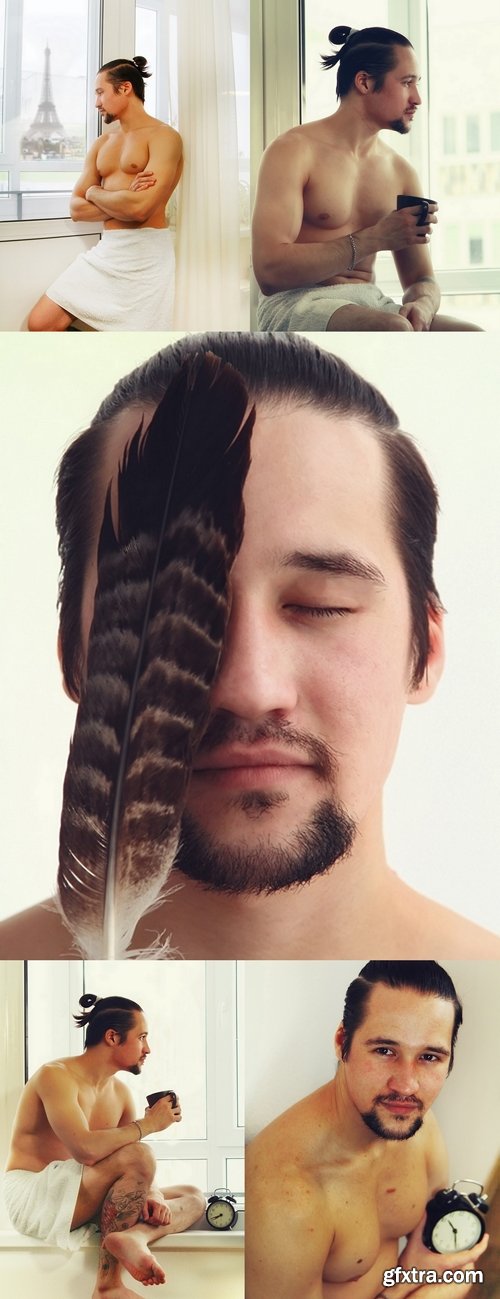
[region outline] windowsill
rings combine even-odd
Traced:
[[[169,1250],[230,1250],[234,1251],[243,1249],[244,1239],[244,1229],[239,1226],[232,1231],[218,1233],[207,1227],[207,1230],[191,1229],[174,1236],[166,1236],[154,1242],[154,1251]],[[0,1230],[0,1249],[39,1251],[55,1250],[59,1253],[58,1247],[28,1236],[24,1236],[12,1229]],[[81,1247],[85,1250],[97,1251],[98,1246],[98,1236]]]
[[[73,222],[70,217],[31,219],[23,221],[6,221],[0,222],[0,242],[28,240],[36,240],[46,238],[52,238],[73,237],[77,235],[100,234],[102,230],[102,222]]]

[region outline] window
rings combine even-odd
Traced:
[[[227,1184],[236,1193],[243,1193],[243,1023],[242,964],[230,961],[132,962],[27,962],[27,1077],[47,1059],[83,1051],[83,1033],[73,1026],[72,1014],[78,1010],[78,1000],[84,990],[106,996],[118,992],[142,1005],[148,1021],[151,1053],[140,1076],[123,1075],[134,1097],[138,1117],[145,1111],[147,1092],[171,1087],[180,1095],[183,1112],[182,1124],[148,1138],[158,1164],[158,1181],[162,1184],[193,1181],[206,1191]]]
[[[484,260],[483,251],[483,241],[481,237],[471,237],[469,240],[469,258],[471,265],[482,265]]]
[[[496,152],[500,152],[500,112],[494,112],[490,114],[491,146],[492,151]]]
[[[455,118],[451,116],[445,116],[443,120],[443,150],[445,154],[455,154],[457,150],[456,135],[456,128],[457,124]]]
[[[475,115],[466,117],[466,148],[468,153],[479,153],[480,149],[480,128],[479,117]]]
[[[93,78],[99,64],[99,0],[72,0],[71,7],[63,0],[48,0],[42,7],[38,0],[0,0],[0,37],[3,66],[16,70],[5,82],[3,102],[3,127],[0,158],[0,219],[5,220],[67,216],[68,196],[81,171],[83,160],[96,130],[96,119],[91,107],[93,100]]]

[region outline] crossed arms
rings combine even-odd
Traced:
[[[129,188],[116,190],[109,190],[102,187],[100,175],[97,168],[97,155],[102,142],[101,136],[96,140],[87,154],[82,174],[74,188],[70,203],[70,214],[74,221],[99,221],[109,217],[132,223],[142,223],[162,204],[166,204],[174,188],[179,175],[182,156],[182,142],[177,132],[166,126],[154,131],[149,144],[148,171],[132,178]]]

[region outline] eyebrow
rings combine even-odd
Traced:
[[[364,1045],[402,1046],[400,1042],[396,1040],[384,1037],[376,1037],[374,1038],[366,1039]],[[430,1052],[448,1058],[451,1054],[450,1050],[441,1046],[427,1045],[419,1048],[419,1051]]]
[[[383,573],[374,565],[358,557],[349,551],[329,552],[330,551],[310,552],[294,551],[285,555],[280,563],[282,567],[292,568],[335,575],[346,575],[359,579],[368,581],[375,585],[385,587],[386,583]]]

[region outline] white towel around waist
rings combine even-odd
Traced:
[[[93,1222],[71,1231],[71,1224],[79,1192],[83,1167],[72,1159],[52,1162],[39,1172],[24,1170],[11,1170],[3,1174],[3,1195],[12,1225],[21,1233],[68,1250],[77,1250],[99,1229]]]
[[[170,329],[172,324],[175,278],[175,260],[171,230],[143,227],[139,229],[105,231],[97,244],[78,256],[75,260],[47,289],[47,296],[72,315],[97,330],[124,331],[145,331]]]

